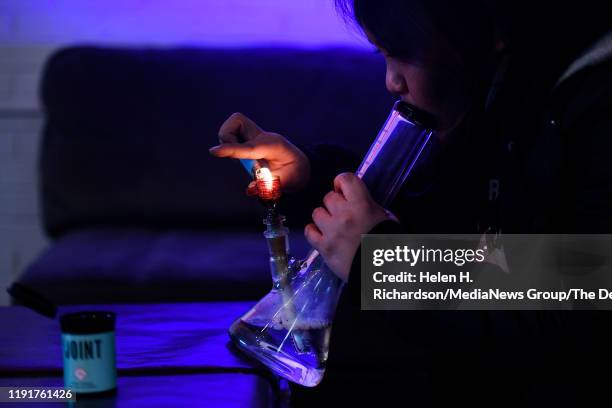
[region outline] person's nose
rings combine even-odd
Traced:
[[[389,92],[395,95],[400,96],[407,93],[408,91],[406,83],[401,73],[388,64],[386,72],[386,87]]]

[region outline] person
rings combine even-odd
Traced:
[[[584,406],[605,394],[612,330],[609,312],[499,311],[361,311],[359,305],[359,254],[361,233],[486,233],[612,233],[612,25],[602,5],[588,1],[577,3],[477,0],[336,0],[337,8],[346,19],[355,23],[386,60],[386,87],[391,93],[436,118],[435,134],[441,148],[386,210],[373,200],[363,182],[351,172],[336,173],[356,166],[354,159],[339,160],[339,152],[297,147],[281,135],[264,131],[243,114],[233,114],[219,129],[220,144],[210,150],[217,157],[267,159],[272,172],[280,176],[287,191],[312,193],[328,186],[333,175],[333,189],[322,195],[322,206],[313,204],[312,219],[303,232],[310,244],[320,252],[330,268],[347,283],[334,320],[327,374],[320,386],[310,390],[293,387],[295,403],[305,405],[338,397],[364,402],[366,397],[431,406],[446,402],[497,405],[501,404]]]

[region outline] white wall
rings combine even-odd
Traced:
[[[36,155],[42,120],[38,107],[36,94],[40,65],[49,52],[47,48],[22,47],[9,49],[0,47],[0,305],[9,303],[5,288],[19,273],[46,245],[39,223],[38,197],[36,187]]]
[[[0,0],[0,305],[9,303],[4,289],[47,244],[40,227],[36,178],[36,157],[42,121],[37,96],[40,70],[47,56],[56,48],[77,43],[90,43],[118,45],[155,45],[159,46],[192,45],[223,47],[240,47],[258,45],[287,45],[303,47],[322,47],[332,45],[364,47],[365,43],[353,30],[347,29],[333,9],[334,0]]]
[[[307,46],[316,46],[332,44],[364,46],[363,40],[349,31],[335,13],[333,0],[6,0],[0,0],[0,43],[19,45],[61,44],[79,41],[130,44],[175,44],[179,43],[225,46],[240,46],[265,43],[280,43]]]

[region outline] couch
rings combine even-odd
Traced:
[[[393,100],[384,87],[384,60],[368,51],[339,48],[312,50],[276,48],[226,49],[172,48],[114,48],[77,46],[59,50],[49,59],[42,75],[41,96],[45,120],[39,156],[41,223],[51,242],[48,248],[24,270],[18,279],[59,304],[85,303],[174,302],[257,299],[270,290],[271,282],[261,220],[263,211],[259,203],[243,193],[249,178],[238,161],[210,157],[207,149],[216,144],[218,127],[232,112],[241,111],[265,129],[280,133],[302,146],[336,142],[362,156],[389,112]],[[293,254],[303,256],[309,248],[302,235],[303,224],[291,224],[292,214],[288,213]]]

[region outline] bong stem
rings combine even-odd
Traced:
[[[283,224],[284,217],[276,213],[275,208],[269,208],[268,213],[264,221],[267,228],[264,234],[268,243],[269,252],[270,256],[271,270],[275,286],[281,293],[281,297],[283,304],[281,311],[281,325],[283,325],[283,317],[288,326],[287,329],[290,333],[297,349],[302,352],[306,351],[305,339],[293,330],[297,322],[297,315],[293,301],[294,293],[290,283],[289,258],[288,260],[287,238],[288,230]]]

